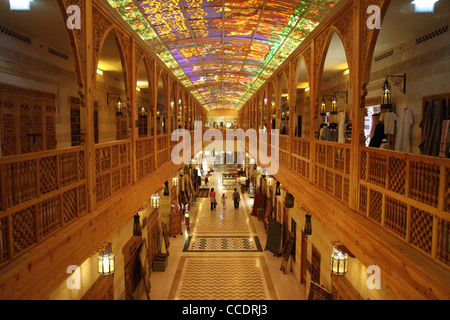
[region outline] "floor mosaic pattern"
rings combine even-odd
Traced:
[[[246,236],[230,236],[226,237],[214,236],[192,236],[187,239],[185,247],[183,251],[186,252],[261,252],[262,250],[258,237]]]
[[[186,257],[180,261],[181,275],[181,279],[176,288],[172,288],[173,299],[185,300],[261,300],[276,299],[272,283],[265,278],[268,272],[262,269],[267,269],[264,259],[259,257],[252,257],[248,258],[238,257],[217,258],[211,257]]]

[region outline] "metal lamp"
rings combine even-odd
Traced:
[[[169,184],[167,180],[166,182],[164,182],[165,187],[164,190],[164,196],[169,196],[169,188],[168,184]]]
[[[137,212],[134,216],[133,232],[133,236],[141,236],[140,218],[139,214]]]
[[[342,252],[333,247],[333,251],[331,255],[331,268],[332,274],[339,275],[337,276],[345,275],[347,271],[348,267],[348,257],[346,253],[342,253]]]
[[[311,215],[307,214],[305,215],[306,221],[305,219],[304,234],[307,235],[311,235],[312,233],[312,228]]]
[[[277,180],[276,185],[275,195],[281,195],[280,186],[280,181],[279,183]]]
[[[160,207],[160,197],[158,193],[154,193],[156,194],[152,195],[151,200],[151,205],[153,209],[156,209]]]
[[[107,276],[113,274],[115,270],[115,260],[113,252],[111,247],[108,247],[108,248],[100,253],[98,257],[98,270],[99,274],[103,276]]]
[[[120,97],[121,96],[119,96],[116,102],[116,115],[122,115],[122,101]]]

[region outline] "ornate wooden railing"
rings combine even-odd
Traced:
[[[95,190],[97,203],[100,203],[117,193],[124,188],[131,184],[131,169],[130,140],[126,140],[122,141],[116,141],[95,145],[95,158],[96,180],[96,186]]]
[[[350,175],[350,145],[330,142],[317,141],[315,145],[314,177],[313,182],[314,184],[325,191],[332,196],[338,199],[348,205],[349,201]]]
[[[311,165],[310,156],[310,143],[308,139],[298,138],[293,138],[292,141],[291,162],[291,168],[292,170],[306,179],[309,180],[310,176],[310,163]]]
[[[1,203],[0,222],[0,265],[15,258],[33,245],[41,241],[71,221],[87,212],[86,162],[84,147],[75,147],[41,152],[18,156],[0,158]]]
[[[450,266],[449,238],[450,234],[450,208],[449,204],[450,194],[450,160],[431,157],[370,148],[362,148],[361,155],[359,199],[359,212],[387,229],[397,236],[434,258]]]
[[[155,141],[154,137],[148,137],[144,138],[140,138],[135,141],[136,145],[136,176],[138,180],[144,177],[152,172],[156,169],[156,164],[154,152],[154,141]]]
[[[158,167],[170,160],[169,146],[168,141],[169,143],[169,136],[165,135],[163,136],[157,136],[157,147],[156,151],[157,161],[157,167]]]

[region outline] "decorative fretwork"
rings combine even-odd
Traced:
[[[40,194],[44,194],[48,193],[57,189],[58,187],[57,176],[58,178],[57,169],[57,156],[51,156],[49,157],[44,157],[39,160],[40,176]]]
[[[8,237],[8,219],[9,218],[5,217],[0,219],[0,264],[7,260],[8,258],[8,248],[9,244]]]
[[[433,215],[427,212],[421,210],[411,206],[411,221],[410,242],[427,253],[431,254],[432,242]]]
[[[12,225],[13,256],[18,254],[32,245],[37,241],[36,237],[35,228],[35,208],[36,207],[32,206],[17,212],[11,215]]]
[[[370,189],[370,193],[369,197],[370,201],[369,212],[369,217],[376,221],[380,223],[381,222],[382,208],[382,193],[379,192],[374,190]]]
[[[385,203],[385,215],[384,224],[386,228],[392,231],[397,234],[403,238],[406,238],[407,216],[407,204],[390,197],[386,196]]]
[[[382,187],[385,187],[386,182],[386,166],[387,160],[385,155],[375,153],[369,154],[368,169],[368,174],[367,181],[375,184]]]
[[[450,265],[450,221],[445,220],[439,217],[438,221],[437,244],[437,259],[444,263],[448,265]]]
[[[364,185],[360,185],[359,202],[359,212],[364,215],[366,215],[367,211],[367,197],[368,199],[367,187]]]
[[[38,205],[38,220],[39,240],[44,238],[51,233],[61,227],[62,223],[61,224],[60,201],[59,196],[56,196],[42,202]],[[63,209],[66,210],[66,208]]]
[[[78,188],[74,188],[64,193],[63,192],[62,199],[64,224],[66,224],[74,219],[78,216],[78,198],[77,200],[78,192]]]
[[[389,157],[389,176],[388,189],[400,194],[405,194],[406,169],[406,160],[401,158]]]
[[[438,203],[439,185],[439,181],[440,169],[438,165],[434,165],[416,161],[410,161],[410,177],[409,194],[410,198],[414,199],[431,206],[436,207]]]

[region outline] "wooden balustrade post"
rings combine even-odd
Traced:
[[[364,72],[361,60],[363,47],[361,41],[361,33],[365,32],[361,28],[367,28],[367,25],[361,25],[359,13],[363,4],[361,1],[354,1],[352,6],[353,12],[353,58],[349,65],[351,72],[350,76],[353,80],[354,88],[352,91],[352,99],[353,103],[352,110],[352,134],[350,160],[349,205],[351,209],[356,211],[358,207],[357,198],[358,200],[359,185],[360,157],[361,145],[364,135],[364,105],[362,105],[362,95],[364,94],[362,86],[362,73]]]
[[[132,38],[131,43],[131,84],[129,85],[130,91],[130,97],[131,119],[131,124],[132,128],[131,133],[130,151],[131,169],[131,183],[134,184],[137,180],[137,172],[136,149],[136,88],[137,80],[138,74],[137,76],[136,71],[137,71],[135,58],[136,48],[136,43],[134,38]]]
[[[310,71],[311,79],[309,79],[310,87],[310,137],[309,135],[310,142],[310,146],[309,152],[310,156],[309,177],[310,183],[314,183],[314,178],[316,158],[316,139],[315,130],[316,122],[315,124],[316,112],[316,105],[317,95],[318,89],[316,85],[317,83],[315,72],[314,73],[316,63],[321,63],[318,61],[316,61],[315,55],[316,47],[315,43],[315,39],[312,39],[311,44],[311,48]]]
[[[86,118],[86,144],[85,157],[87,185],[87,200],[88,212],[92,212],[97,207],[96,196],[96,192],[101,192],[101,190],[95,190],[96,186],[96,175],[95,152],[94,127],[94,100],[95,78],[96,71],[94,68],[94,61],[93,38],[94,31],[93,24],[93,0],[86,0],[85,5],[84,23],[85,33],[84,46],[86,62],[84,66],[85,88],[85,101],[87,117]]]

